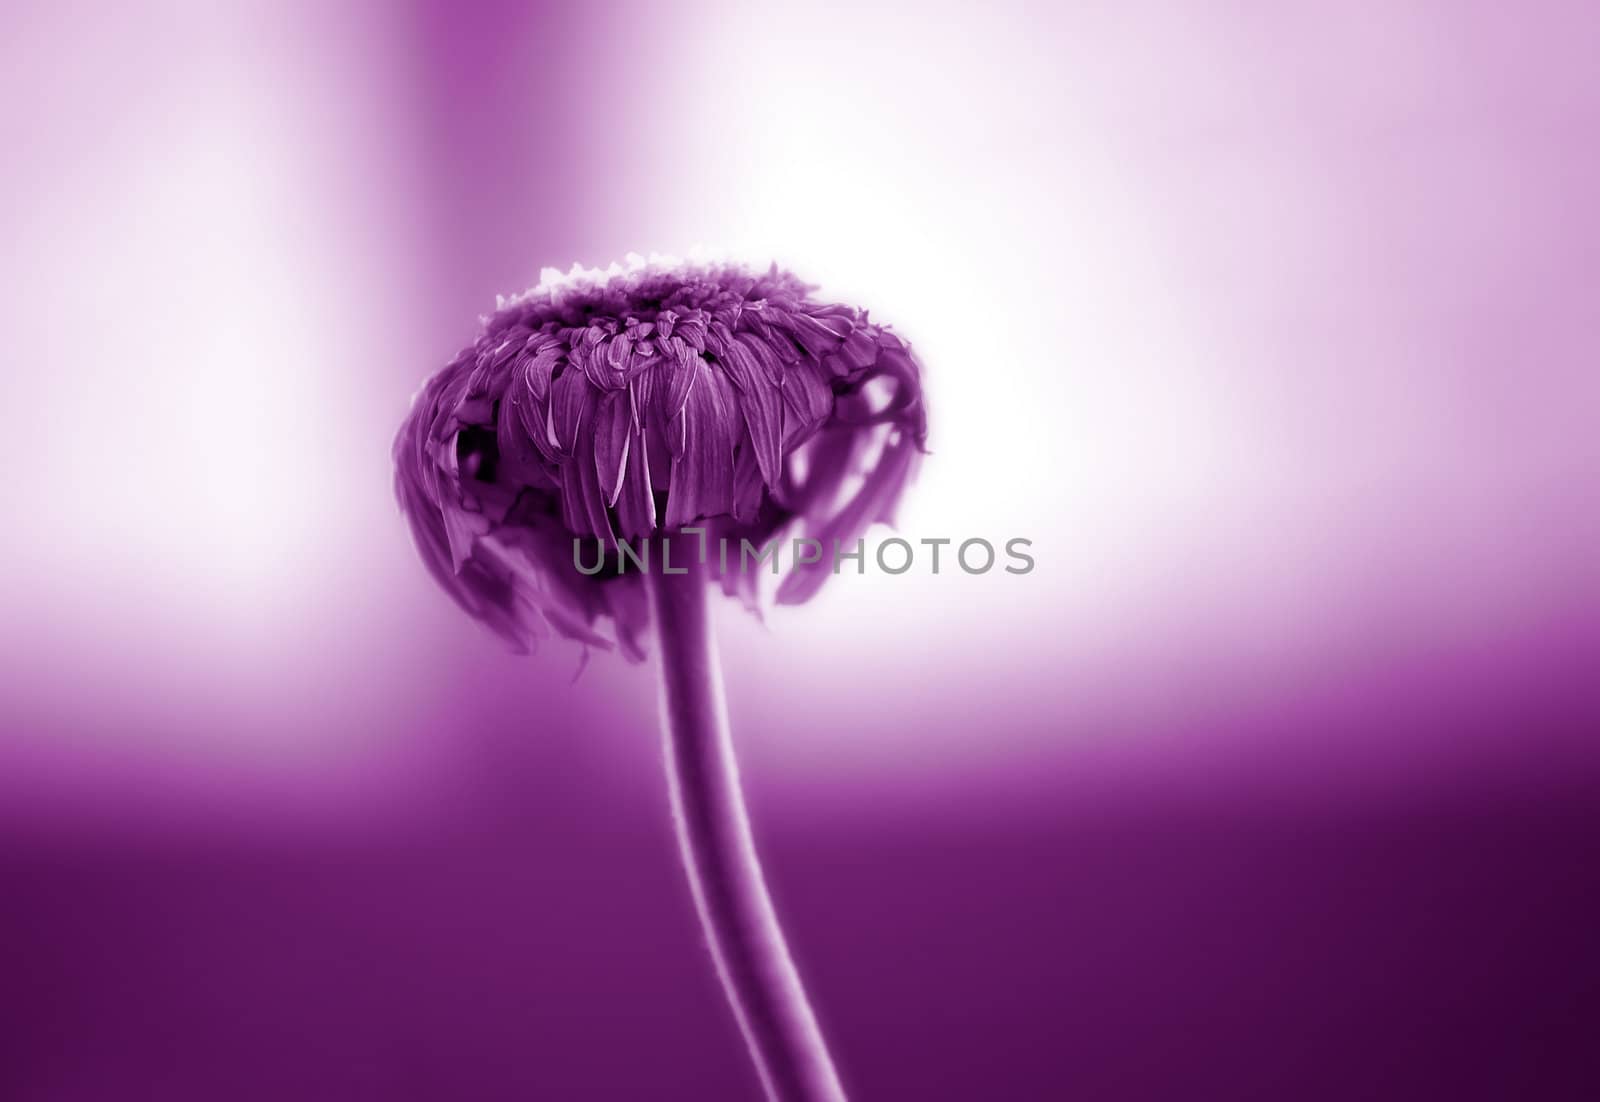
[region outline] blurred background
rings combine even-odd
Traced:
[[[902,536],[1034,540],[1034,573],[854,575],[764,624],[721,609],[731,710],[769,878],[853,1098],[1591,1099],[1600,1094],[1600,682],[1600,213],[1600,18],[1580,5],[835,4],[246,3],[10,4],[0,14],[0,323],[9,471],[0,497],[0,1098],[31,1102],[140,1099],[755,1098],[758,1088],[704,952],[669,830],[650,669],[557,646],[518,660],[454,609],[423,572],[390,494],[389,441],[419,383],[472,337],[477,317],[551,267],[703,245],[790,267],[908,335],[927,367],[933,452],[899,516]]]

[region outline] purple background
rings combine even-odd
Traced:
[[[42,1102],[151,1098],[748,1098],[758,1089],[703,949],[668,828],[649,671],[599,656],[575,684],[572,648],[513,659],[433,589],[389,497],[388,443],[413,388],[470,336],[473,317],[552,267],[702,244],[785,263],[897,324],[927,363],[934,452],[899,518],[903,535],[1034,539],[1034,575],[851,576],[764,626],[719,608],[734,724],[772,889],[854,1098],[1590,1099],[1600,1095],[1600,686],[1600,377],[1600,152],[1600,21],[1576,5],[1371,4],[1318,13],[1196,5],[755,7],[741,4],[454,5],[14,6],[0,15],[4,380],[12,472],[0,493],[0,1098]]]

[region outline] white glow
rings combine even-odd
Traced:
[[[1249,393],[1218,391],[1216,374],[1196,356],[1193,320],[1167,288],[1165,256],[1137,187],[1098,128],[1110,124],[1090,98],[1107,95],[1106,74],[1073,74],[1061,63],[1061,28],[971,7],[908,21],[903,8],[853,7],[846,35],[829,19],[791,20],[775,35],[760,14],[732,5],[719,12],[688,98],[692,113],[718,119],[674,159],[697,166],[693,184],[665,187],[651,216],[686,238],[715,241],[740,256],[777,259],[839,298],[865,305],[912,339],[927,369],[934,449],[898,516],[907,537],[1033,538],[1043,565],[1023,600],[997,579],[934,578],[920,568],[903,577],[849,579],[857,619],[850,636],[866,644],[905,630],[905,618],[945,621],[951,600],[970,614],[1014,600],[1020,615],[1046,615],[1068,593],[1108,621],[1122,602],[1118,589],[1140,585],[1166,505],[1223,486],[1232,497],[1265,474],[1238,445],[1252,412]],[[808,625],[783,628],[824,637],[840,627],[808,610]]]
[[[29,474],[4,480],[3,508],[33,535],[6,548],[7,577],[25,584],[18,600],[50,600],[37,587],[72,578],[71,608],[101,602],[110,627],[130,614],[168,625],[192,611],[236,631],[260,632],[307,581],[332,509],[326,449],[341,431],[337,374],[329,372],[329,329],[345,293],[330,270],[339,242],[324,238],[329,171],[327,140],[256,25],[198,16],[173,27],[173,54],[130,57],[114,18],[70,31],[71,53],[55,55],[62,72],[29,77],[63,84],[41,100],[13,99],[6,112],[39,135],[31,166],[39,174],[14,226],[3,317],[13,366],[3,380],[15,469]]]
[[[9,536],[0,545],[0,619],[7,623],[5,663],[17,672],[6,707],[55,737],[49,751],[71,756],[74,739],[153,746],[223,760],[295,761],[328,772],[331,759],[370,738],[396,696],[357,647],[385,610],[377,578],[391,563],[415,569],[389,491],[388,443],[403,404],[404,365],[407,271],[418,244],[393,228],[414,225],[386,133],[373,127],[392,75],[381,38],[332,14],[198,7],[191,11],[104,11],[85,24],[68,12],[35,12],[0,79],[0,138],[25,151],[0,212],[8,247],[0,305],[6,369],[0,377],[10,468],[0,487]]]

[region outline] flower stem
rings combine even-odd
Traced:
[[[769,1098],[775,1102],[843,1102],[845,1097],[786,944],[763,880],[741,791],[729,728],[715,640],[708,617],[709,583],[698,540],[675,533],[664,537],[657,552],[669,552],[674,573],[665,573],[661,561],[646,575],[660,650],[661,708],[667,770],[676,829],[697,909],[723,985]]]

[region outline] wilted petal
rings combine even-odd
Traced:
[[[608,393],[600,402],[596,414],[595,465],[600,487],[607,506],[616,503],[623,481],[632,426],[629,395],[622,391]]]
[[[810,365],[805,365],[789,372],[782,390],[784,401],[805,425],[817,425],[826,420],[833,408],[833,397],[831,389],[818,375],[818,369]]]
[[[538,470],[545,453],[537,447],[536,438],[525,430],[525,407],[530,411],[535,401],[524,385],[514,382],[499,404],[495,434],[501,462],[507,469],[503,472],[506,477],[518,482],[524,482],[538,478]]]
[[[657,521],[646,433],[634,430],[627,454],[627,462],[619,496],[615,501],[621,536],[632,539],[648,536],[655,528]]]
[[[846,337],[838,354],[853,368],[861,368],[869,366],[874,362],[877,352],[877,345],[869,335],[860,329],[855,329]]]
[[[574,534],[611,541],[613,535],[596,465],[590,457],[594,454],[596,435],[596,418],[589,416],[580,422],[576,439],[573,458],[562,467],[562,497],[565,523]]]
[[[697,378],[678,420],[682,425],[682,449],[672,463],[665,522],[667,528],[676,528],[703,517],[729,513],[733,494],[733,458],[737,412],[732,389],[722,372],[699,360]]]
[[[733,480],[733,497],[730,514],[737,520],[744,521],[753,518],[772,483],[767,482],[758,463],[752,441],[747,433],[736,455]]]
[[[546,429],[551,444],[563,460],[574,454],[579,430],[594,402],[595,393],[583,373],[569,369],[552,383],[552,396]]]
[[[556,367],[563,362],[564,350],[557,341],[548,341],[531,356],[526,359],[522,371],[523,381],[531,393],[541,401],[548,399],[551,382],[551,377]]]
[[[843,545],[852,543],[863,535],[872,522],[882,515],[903,486],[916,450],[904,443],[886,449],[877,466],[868,474],[854,497],[816,531],[815,538],[830,551],[836,541]],[[831,574],[832,563],[827,553],[818,562],[797,565],[783,581],[777,592],[777,602],[784,604],[800,604],[814,595]]]
[[[681,413],[691,391],[699,377],[699,370],[703,362],[698,354],[684,343],[674,342],[663,364],[658,368],[659,382],[655,389],[659,402],[658,415],[662,421],[671,421]]]
[[[786,315],[789,330],[796,340],[810,357],[819,361],[839,347],[842,342],[841,334],[805,312],[795,312]]]
[[[742,342],[730,340],[724,354],[730,377],[739,389],[738,403],[748,428],[762,476],[768,485],[776,485],[781,475],[782,404],[778,389],[766,376],[755,359]]]
[[[696,311],[679,319],[674,329],[676,338],[697,353],[705,351],[706,327],[708,319],[702,312]]]
[[[754,333],[744,335],[738,338],[739,343],[752,355],[760,366],[763,373],[774,386],[781,387],[784,383],[786,372],[784,363],[769,341]]]
[[[611,371],[618,375],[625,374],[630,366],[633,352],[633,340],[629,333],[625,332],[614,337],[606,347],[606,362]]]

